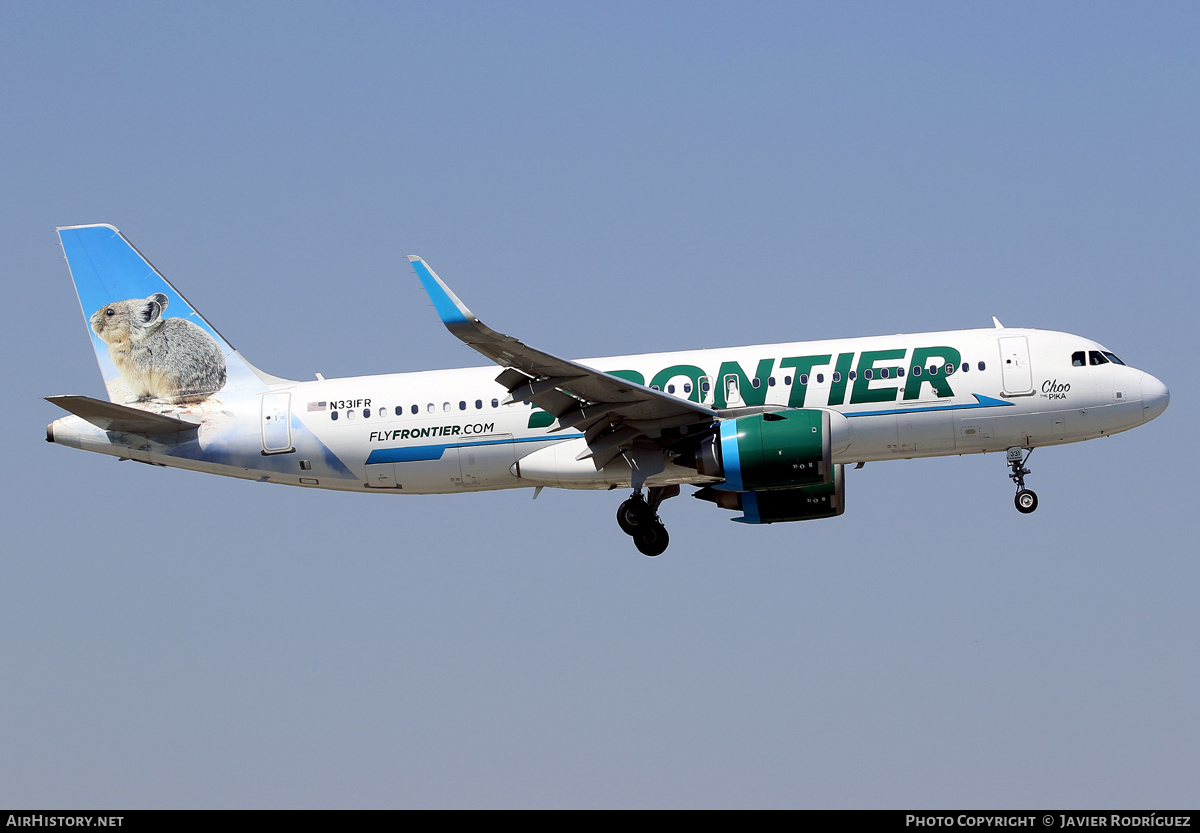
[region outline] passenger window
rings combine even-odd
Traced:
[[[918,366],[913,366],[911,370],[913,376],[921,376],[921,368]]]
[[[818,384],[823,383],[824,379],[824,377],[823,373],[819,373],[816,377],[816,380]]]
[[[336,421],[339,417],[339,412],[335,410],[330,412],[331,420]]]
[[[419,413],[419,406],[415,404],[411,407],[411,412],[414,416],[415,415]]]
[[[667,391],[670,395],[675,393],[675,385],[671,384],[667,386]]]
[[[451,411],[451,403],[449,402],[444,402],[443,405],[443,412],[447,412],[447,413]]]
[[[498,399],[494,398],[491,401],[491,407],[493,408],[497,408],[499,407],[499,403]]]
[[[387,415],[387,409],[383,407],[382,406],[379,410],[378,414],[381,419]]]
[[[904,368],[900,367],[896,368],[897,373],[897,377],[899,378],[904,376]]]
[[[841,376],[840,372],[835,371],[832,377],[832,381],[835,383],[840,382]]]
[[[368,408],[364,408],[363,411],[363,417],[366,418],[370,418],[371,414],[371,410]]]
[[[691,383],[685,383],[683,386],[683,392],[686,394],[690,394],[692,390],[692,386]]]
[[[757,376],[751,380],[751,384],[753,388],[758,389],[761,385],[761,381]]]
[[[937,373],[937,366],[931,365],[928,369],[929,376],[930,375],[936,375]]]
[[[436,407],[434,403],[427,403],[427,413],[431,414],[435,413]]]
[[[482,400],[477,399],[475,402],[475,408],[478,410],[483,408],[483,404]]]
[[[1077,367],[1081,367],[1085,366],[1085,351],[1077,351],[1072,354],[1072,366]]]
[[[768,378],[768,386],[775,386],[776,382],[775,377],[772,376]]]
[[[395,415],[398,416],[402,416],[403,414],[403,407],[401,406],[396,406],[395,409]]]
[[[789,374],[789,376],[785,376],[784,383],[785,385],[789,385],[789,387],[792,383],[792,378]]]
[[[873,370],[869,368],[864,371],[864,375],[865,379],[870,380],[873,378]]]
[[[945,375],[952,375],[956,368],[955,364],[950,363],[945,364]]]
[[[986,363],[982,361],[980,361],[977,366],[979,371],[985,371],[986,369]]]
[[[961,371],[965,373],[969,371],[969,363],[967,362],[963,362],[961,366]]]
[[[461,411],[465,411],[467,407],[467,405],[466,401],[460,401],[459,404],[459,410]]]
[[[348,420],[353,420],[356,413],[352,410],[348,410],[346,414],[347,421]]]
[[[851,370],[848,374],[848,378],[851,382],[852,381],[856,379],[856,371]]]

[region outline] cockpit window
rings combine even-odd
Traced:
[[[1085,357],[1085,351],[1077,351],[1072,354],[1072,365],[1075,367],[1080,367],[1085,366],[1086,362]]]
[[[1102,351],[1103,355],[1109,359],[1113,363],[1124,366],[1125,364],[1122,360],[1112,353],[1108,351]]]
[[[1109,363],[1109,359],[1105,358],[1099,351],[1089,351],[1089,364],[1095,366]]]

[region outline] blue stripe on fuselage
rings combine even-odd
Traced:
[[[374,449],[366,460],[366,464],[429,461],[441,459],[447,449],[456,448],[474,448],[512,443],[564,441],[582,437],[583,433],[556,436],[558,437],[539,436],[515,439],[510,438],[471,442],[401,447],[385,449]]]
[[[854,417],[903,414],[936,411],[971,409],[1000,406],[1012,406],[1016,403],[999,400],[978,394],[971,394],[976,398],[976,403],[967,403],[952,405],[892,409],[879,411],[863,411],[843,414],[848,417]]]

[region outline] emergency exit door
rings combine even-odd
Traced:
[[[262,395],[261,414],[261,429],[263,454],[275,454],[293,451],[290,428],[290,393],[269,393]]]

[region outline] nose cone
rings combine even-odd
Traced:
[[[1141,386],[1143,413],[1143,422],[1148,422],[1163,413],[1169,404],[1170,394],[1166,386],[1160,380],[1147,373],[1142,375]]]

